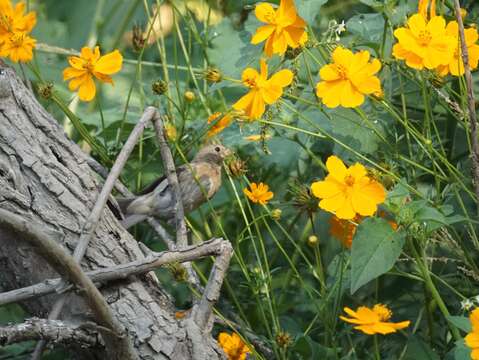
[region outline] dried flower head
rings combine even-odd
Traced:
[[[280,348],[286,348],[290,346],[292,342],[292,338],[290,334],[289,333],[284,331],[281,331],[277,333],[276,338],[276,342]]]
[[[212,83],[216,83],[221,81],[222,79],[222,74],[219,69],[215,68],[208,68],[205,73],[205,79],[210,82]]]
[[[156,80],[156,81],[152,83],[152,90],[155,94],[160,95],[161,95],[168,91],[168,84],[166,81],[162,80]]]

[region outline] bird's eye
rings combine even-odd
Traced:
[[[218,147],[215,147],[215,151],[217,152],[220,152],[221,148],[220,150],[220,147],[216,146]]]

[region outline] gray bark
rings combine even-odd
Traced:
[[[44,232],[48,233],[71,253],[77,244],[83,225],[95,203],[101,186],[86,162],[86,158],[77,145],[66,138],[57,122],[42,107],[13,71],[0,63],[0,208],[19,214],[25,219],[42,225]],[[204,333],[189,319],[177,320],[174,315],[174,308],[171,300],[164,291],[142,278],[134,278],[103,287],[101,291],[119,321],[127,328],[141,359],[223,359],[224,357],[209,333]],[[38,283],[46,279],[60,276],[46,262],[25,240],[23,235],[0,227],[0,291],[6,291]],[[105,210],[80,266],[87,271],[134,261],[145,257],[136,240],[123,228],[109,210]],[[71,294],[60,318],[73,323],[90,321],[89,310],[79,295]],[[39,317],[45,317],[58,295],[50,295],[21,303],[30,314]],[[104,359],[104,353],[75,353],[79,358]]]

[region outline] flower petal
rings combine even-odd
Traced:
[[[261,3],[256,5],[255,10],[255,14],[258,20],[265,23],[271,23],[271,22],[275,17],[275,11],[271,4],[267,3]]]
[[[272,35],[276,28],[272,25],[263,25],[265,26],[260,26],[256,31],[251,40],[252,45],[253,44],[257,44],[262,42]]]
[[[78,93],[80,100],[85,101],[90,101],[95,97],[96,93],[96,87],[94,82],[91,76],[88,76],[82,84],[80,85]]]
[[[118,50],[115,50],[99,58],[94,67],[94,71],[102,74],[109,75],[116,73],[121,70],[123,58]]]

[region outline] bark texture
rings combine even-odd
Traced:
[[[94,204],[100,189],[100,183],[88,165],[86,157],[77,146],[66,137],[57,123],[42,107],[13,71],[0,63],[0,208],[19,214],[24,218],[41,225],[44,231],[51,234],[54,239],[71,253],[77,243],[82,227]],[[174,307],[168,295],[156,286],[148,283],[144,278],[134,278],[114,283],[101,290],[118,319],[128,330],[141,359],[224,359],[223,355],[210,335],[202,333],[191,319],[177,320],[174,315]],[[0,291],[6,291],[38,283],[46,279],[60,276],[46,262],[24,239],[24,234],[12,232],[0,227]],[[141,259],[146,256],[136,241],[119,223],[109,210],[105,208],[98,227],[81,264],[84,270],[92,270],[116,265]],[[88,308],[79,295],[72,294],[62,314],[62,320],[74,323],[90,320]],[[27,301],[22,304],[32,316],[46,317],[57,295],[50,295],[38,299]],[[75,353],[79,358],[104,359],[106,355],[96,351],[93,353]]]

